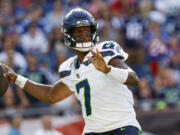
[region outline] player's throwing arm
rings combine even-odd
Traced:
[[[47,85],[36,83],[32,81],[31,81],[26,78],[15,73],[11,68],[4,64],[0,63],[3,68],[6,69],[7,73],[4,73],[4,77],[8,78],[9,81],[16,84],[18,86],[23,89],[27,92],[29,93],[36,98],[42,101],[48,102],[51,103],[55,103],[64,99],[72,94],[73,92],[69,90],[69,89],[64,83],[60,82],[60,81],[56,83],[52,86],[51,85]]]

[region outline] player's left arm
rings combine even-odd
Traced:
[[[97,49],[96,48],[96,52],[91,49],[90,50],[91,54],[92,53],[95,58],[95,61],[92,57],[88,56],[88,58],[95,67],[98,70],[106,74],[109,74],[107,73],[112,72],[111,75],[114,78],[120,82],[130,86],[137,86],[138,84],[139,79],[138,78],[135,72],[126,64],[121,60],[118,58],[114,58],[109,61],[108,66],[105,62],[103,58]],[[113,67],[114,69],[111,68]],[[112,69],[113,71],[111,71]]]

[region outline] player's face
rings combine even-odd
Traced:
[[[91,30],[89,26],[84,26],[82,27],[78,27],[73,29],[72,34],[78,44],[79,43],[90,42],[91,40]]]

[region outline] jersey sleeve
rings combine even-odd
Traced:
[[[65,62],[61,64],[59,68],[59,73],[60,81],[66,85],[71,91],[75,91],[75,88],[73,80],[71,77],[72,72],[70,68],[69,67],[69,63],[67,62]]]
[[[118,58],[122,60],[122,61],[126,61],[128,57],[128,54],[125,52],[123,50],[119,44],[113,41],[105,41],[107,42],[103,42],[98,46],[97,47],[99,51],[103,57],[106,63],[108,64],[110,60],[114,58]]]

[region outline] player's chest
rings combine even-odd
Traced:
[[[104,83],[104,79],[105,75],[101,72],[95,69],[95,68],[92,64],[88,66],[82,66],[77,70],[73,71],[72,75],[70,76],[72,77],[74,81],[73,82],[74,88],[75,86],[76,94],[78,95],[82,93],[80,91],[84,90],[91,89],[92,95],[94,92],[94,91],[98,92],[98,91],[102,86],[103,81]]]

